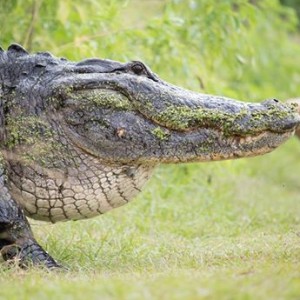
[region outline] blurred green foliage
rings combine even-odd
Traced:
[[[280,0],[280,4],[281,2],[284,6],[285,5],[292,7],[296,12],[299,18],[300,16],[300,1],[298,0]],[[300,29],[300,26],[299,27]]]
[[[2,46],[7,46],[12,42],[18,42],[31,51],[44,50],[50,51],[59,56],[65,56],[70,59],[77,60],[93,56],[124,61],[136,59],[141,59],[163,78],[174,83],[192,89],[209,93],[221,94],[250,101],[255,101],[273,97],[283,99],[300,96],[300,66],[299,47],[297,39],[297,17],[294,9],[283,5],[277,0],[228,0],[224,1],[216,0],[172,0],[168,1],[150,0],[129,1],[119,0],[66,0],[62,1],[54,0],[0,0],[0,41]]]

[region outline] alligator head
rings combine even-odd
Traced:
[[[260,155],[271,151],[292,135],[300,119],[293,105],[285,105],[274,99],[265,101],[260,104],[246,103],[223,97],[197,93],[186,90],[170,84],[163,81],[141,62],[120,63],[114,61],[93,59],[70,65],[68,73],[64,73],[53,81],[51,85],[53,92],[58,92],[61,100],[58,110],[64,123],[65,131],[74,144],[91,154],[102,159],[125,163],[130,162],[162,162],[167,163],[218,160]]]
[[[55,58],[47,52],[29,56],[19,45],[12,45],[6,53],[7,57],[12,56],[15,64],[17,59],[18,67],[11,68],[23,76],[10,76],[10,78],[16,78],[12,85],[17,86],[24,95],[31,95],[31,111],[42,111],[49,119],[56,117],[68,139],[85,152],[105,161],[119,163],[143,163],[209,161],[260,155],[271,151],[290,137],[300,122],[300,118],[294,105],[281,104],[276,99],[264,101],[260,104],[242,102],[223,97],[192,92],[164,82],[141,62],[136,61],[125,63],[108,60],[90,59],[75,63]],[[41,99],[41,103],[37,104],[37,99]]]

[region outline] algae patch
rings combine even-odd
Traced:
[[[275,105],[270,105],[264,109],[251,111],[246,106],[238,112],[232,113],[233,112],[228,113],[223,111],[219,111],[215,109],[201,108],[192,108],[180,106],[170,106],[155,116],[154,117],[155,121],[162,125],[175,130],[183,130],[181,131],[200,128],[215,128],[223,131],[224,134],[228,136],[234,134],[247,134],[258,133],[269,129],[271,124],[273,128],[278,121],[288,118],[291,114],[295,112],[295,106],[288,106],[284,109]]]
[[[169,138],[170,134],[171,133],[167,132],[161,128],[159,127],[157,127],[151,131],[152,134],[160,140],[165,140]]]
[[[94,108],[111,108],[121,110],[126,110],[128,111],[133,109],[132,104],[127,97],[122,94],[118,92],[107,89],[94,89],[96,90],[80,91],[75,92],[77,93],[70,92],[68,93],[69,99],[66,101],[78,101],[82,108],[90,106]]]
[[[21,114],[17,116],[7,118],[7,138],[5,142],[5,145],[8,149],[13,150],[18,154],[21,159],[30,164],[30,162],[35,162],[41,165],[50,165],[61,159],[61,155],[66,152],[63,145],[56,138],[56,133],[46,121],[36,116],[25,116]]]

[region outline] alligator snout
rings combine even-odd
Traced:
[[[244,136],[255,135],[267,131],[278,133],[283,133],[289,131],[293,131],[300,122],[300,117],[294,104],[284,104],[275,99],[267,100],[261,103],[247,103],[219,96],[199,94],[178,88],[170,88],[166,85],[160,88],[163,89],[162,98],[151,98],[145,93],[138,93],[138,102],[151,103],[151,106],[144,105],[138,109],[150,119],[156,123],[171,130],[180,131],[192,131],[206,129],[214,129],[227,136]]]
[[[299,108],[297,104],[291,103],[285,104],[276,99],[270,99],[262,102],[262,106],[266,107],[267,111],[266,115],[268,122],[270,131],[279,132],[291,131],[295,129],[300,123],[300,119]]]

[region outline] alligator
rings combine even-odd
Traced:
[[[61,266],[37,243],[26,217],[54,223],[60,221],[84,219],[100,215],[112,209],[128,203],[139,193],[157,165],[161,163],[177,163],[213,161],[260,155],[275,149],[292,135],[300,121],[296,106],[291,104],[281,104],[277,99],[267,100],[260,103],[243,102],[224,97],[197,93],[180,88],[163,81],[142,62],[136,61],[125,63],[94,58],[76,62],[54,56],[47,52],[29,53],[18,44],[13,44],[5,51],[0,47],[0,251],[4,260],[17,262],[19,266],[41,265],[51,269]]]

